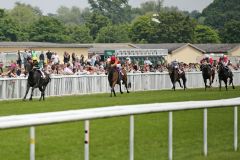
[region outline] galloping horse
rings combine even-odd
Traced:
[[[205,92],[207,87],[208,87],[207,84],[207,79],[209,79],[209,86],[210,88],[213,82],[215,77],[215,70],[211,68],[211,66],[209,64],[205,63],[203,63],[200,68],[201,68],[203,78],[205,85]]]
[[[111,67],[109,66],[107,70],[108,78],[109,84],[111,88],[111,92],[110,96],[112,97],[112,93],[113,93],[115,97],[116,95],[115,90],[114,88],[116,84],[119,84],[120,89],[120,93],[123,94],[121,87],[121,80],[123,81],[122,84],[124,84],[127,91],[127,93],[129,93],[127,83],[127,74],[125,69],[122,70],[123,75],[122,76],[120,80],[119,75],[119,74],[116,68],[117,67]]]
[[[233,82],[233,75],[232,71],[231,71],[225,67],[223,63],[219,63],[218,66],[218,70],[219,84],[219,88],[221,91],[221,81],[224,81],[225,85],[226,91],[228,90],[227,85],[228,79],[229,77],[229,85],[233,84],[232,85],[232,88],[235,89]]]
[[[186,76],[184,71],[183,70],[181,74],[180,72],[179,74],[178,69],[175,68],[170,65],[167,66],[168,70],[171,81],[173,85],[172,89],[175,91],[175,87],[176,89],[175,85],[176,81],[177,83],[178,81],[181,88],[183,88],[184,86],[184,91],[186,88],[186,80],[187,82]],[[181,83],[180,79],[182,79],[183,82],[183,87],[182,86]]]
[[[51,79],[50,80],[49,74],[48,74],[44,72],[45,76],[45,78],[42,77],[42,75],[39,70],[35,69],[34,69],[29,72],[29,74],[27,84],[27,89],[24,97],[23,100],[25,100],[30,88],[31,87],[32,87],[30,99],[28,100],[32,100],[33,92],[35,88],[39,88],[39,89],[41,92],[41,96],[39,100],[40,102],[42,99],[45,100],[45,90],[47,86]]]

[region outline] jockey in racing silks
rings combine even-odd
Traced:
[[[111,67],[115,67],[118,72],[119,76],[119,81],[121,81],[122,77],[122,75],[121,68],[122,70],[120,62],[118,58],[114,56],[111,56],[110,61],[110,63]]]
[[[37,57],[33,57],[32,59],[33,69],[37,69],[39,72],[40,70],[40,72],[42,76],[42,78],[45,78],[46,77],[44,73],[40,67],[39,68],[39,64],[37,60]]]
[[[177,59],[173,60],[171,63],[172,69],[177,69],[178,73],[181,74],[183,72],[180,70],[180,66],[179,63]]]
[[[230,69],[228,67],[229,60],[227,56],[228,55],[223,55],[219,57],[218,63],[222,63],[226,69]]]
[[[213,59],[209,54],[205,54],[201,61],[200,62],[201,64],[205,63],[208,64],[212,69],[213,63]]]

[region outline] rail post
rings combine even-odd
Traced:
[[[204,108],[204,112],[203,119],[204,123],[203,121],[203,135],[204,141],[203,139],[204,143],[203,146],[204,156],[207,156],[208,149],[207,140],[207,108]]]
[[[130,142],[129,144],[130,144],[129,148],[130,146],[130,158],[128,159],[133,160],[134,160],[134,116],[132,115],[130,115],[130,140],[129,138]]]
[[[238,109],[236,105],[234,108],[234,150],[237,151],[238,147]]]
[[[30,160],[35,160],[35,127],[30,127]]]
[[[89,160],[89,120],[85,120],[85,149],[84,147],[85,151],[84,149],[85,153],[84,151],[85,155],[84,153],[85,157],[84,155],[84,160]]]
[[[169,130],[168,137],[168,141],[169,147],[168,145],[169,151],[168,150],[169,154],[169,160],[172,160],[173,158],[173,151],[172,147],[173,143],[173,138],[172,140],[173,132],[172,134],[173,130],[172,128],[173,128],[172,124],[173,125],[172,115],[172,111],[170,111],[169,114]]]

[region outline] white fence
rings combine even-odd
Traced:
[[[240,105],[240,98],[233,98],[233,99],[202,101],[175,102],[173,103],[163,103],[147,104],[137,105],[119,106],[100,108],[90,109],[74,110],[57,112],[20,115],[0,117],[0,129],[4,129],[31,126],[30,131],[30,160],[35,160],[35,127],[33,126],[75,121],[85,120],[85,156],[85,160],[89,160],[89,129],[90,121],[88,120],[103,118],[121,116],[125,116],[130,115],[130,125],[129,148],[129,159],[134,160],[134,115],[141,114],[161,112],[169,112],[169,131],[168,136],[169,152],[168,156],[169,160],[173,160],[173,141],[172,137],[173,133],[173,111],[185,110],[196,109],[204,108],[203,117],[203,151],[205,156],[207,156],[208,147],[207,142],[207,108],[220,107],[234,106],[234,139],[233,146],[235,151],[237,151],[238,145],[238,109],[239,108],[235,107]]]
[[[81,75],[77,76],[52,76],[51,81],[46,90],[46,96],[52,96],[73,95],[81,94],[102,93],[110,93],[110,90],[107,78],[107,76],[103,75]],[[140,73],[136,74],[128,74],[128,79],[132,85],[129,91],[141,91],[154,90],[171,89],[172,85],[168,73]],[[26,78],[0,78],[0,100],[19,99],[23,98],[26,90],[26,86],[27,82]],[[186,72],[187,80],[187,88],[200,88],[204,87],[204,84],[201,72]],[[240,85],[240,71],[234,73],[234,85]],[[213,86],[216,87],[218,86],[218,77],[216,73],[216,77]],[[40,96],[40,92],[36,89],[34,96]],[[117,86],[115,91],[119,91],[118,86]]]

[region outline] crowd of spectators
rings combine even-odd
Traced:
[[[32,58],[37,56],[38,61],[39,63],[39,67],[47,73],[53,75],[103,75],[106,73],[105,69],[107,61],[102,61],[99,55],[95,54],[91,56],[86,58],[82,55],[80,55],[73,53],[64,52],[63,61],[61,62],[58,54],[54,52],[49,51],[45,53],[43,52],[38,56],[35,51],[29,50],[25,50],[25,52],[18,51],[17,56],[17,61],[12,61],[10,65],[5,69],[3,69],[4,64],[0,61],[0,77],[26,77]],[[143,65],[139,65],[139,62],[131,60],[130,58],[126,58],[125,60],[121,62],[122,66],[130,73],[144,73],[153,72],[151,73],[158,72],[156,73],[163,72],[167,72],[167,63],[159,64],[154,64],[146,57],[143,63]],[[200,63],[192,63],[186,64],[184,63],[180,63],[180,68],[186,72],[193,72],[200,71]],[[232,69],[238,70],[239,66],[232,66]]]

